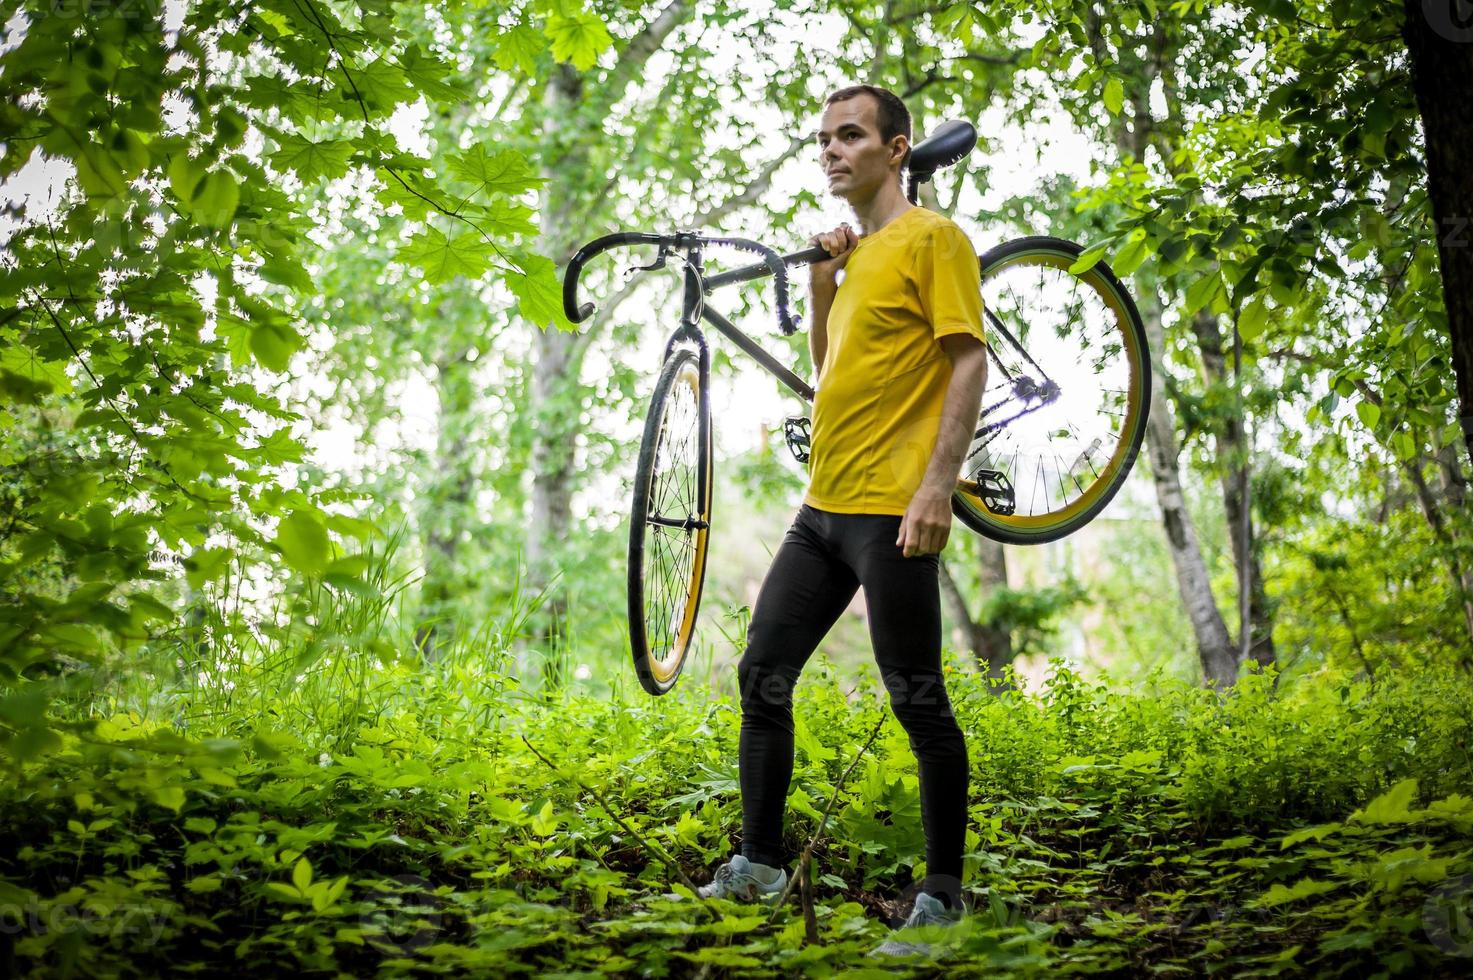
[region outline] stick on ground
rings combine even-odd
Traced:
[[[590,794],[618,825],[650,853],[663,862],[678,875],[682,883],[699,897],[698,889],[681,868],[668,854],[633,830],[598,791],[584,784],[581,780],[562,772],[523,735],[521,739],[538,758],[556,773]]]
[[[836,783],[831,797],[818,825],[799,859],[800,871],[811,859],[814,847],[825,829],[833,808],[838,800],[840,791],[855,767],[878,735],[885,721],[883,710],[878,722],[862,747]],[[768,920],[768,924],[772,923],[792,892],[801,875],[796,875],[789,880],[786,887],[778,899],[772,914]]]

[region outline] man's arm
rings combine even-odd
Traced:
[[[830,232],[818,234],[809,240],[809,245],[822,245],[834,259],[814,263],[809,266],[810,283],[809,300],[809,344],[816,380],[825,358],[828,344],[827,321],[837,290],[837,273],[844,268],[860,238],[846,222]]]
[[[920,486],[914,495],[901,522],[897,542],[906,557],[940,552],[947,542],[952,518],[950,502],[968,448],[975,432],[987,373],[986,346],[968,333],[943,336],[939,342],[952,364],[952,373],[944,398],[938,436]]]

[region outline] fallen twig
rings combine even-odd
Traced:
[[[524,734],[520,738],[536,756],[556,773],[590,794],[621,828],[658,859],[665,863],[696,896],[700,898],[697,887],[674,860],[660,848],[644,838],[630,827],[598,791],[586,785],[580,780],[561,771],[528,740]]]
[[[880,718],[871,734],[835,785],[831,797],[818,825],[799,859],[800,875],[790,879],[786,887],[778,899],[772,914],[768,920],[768,925],[773,923],[782,907],[787,901],[801,874],[801,870],[811,859],[814,847],[824,830],[844,784],[855,767],[878,735],[885,721],[885,717],[882,710]]]
[[[807,854],[800,864],[801,898],[805,928],[805,943],[813,945],[822,945],[821,937],[819,937],[814,902],[814,889],[812,879],[812,857]]]

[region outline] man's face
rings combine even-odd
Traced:
[[[836,196],[853,202],[871,198],[892,176],[892,162],[897,165],[905,149],[904,136],[897,136],[887,145],[881,138],[876,118],[879,106],[871,95],[861,95],[828,105],[822,113],[817,136],[820,163],[824,172],[828,190]]]

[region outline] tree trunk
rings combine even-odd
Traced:
[[[1468,14],[1466,0],[1405,0],[1403,35],[1410,54],[1414,87],[1425,138],[1428,186],[1436,234],[1461,423],[1466,448],[1473,454],[1473,179],[1473,100],[1467,96],[1473,73],[1473,19]]]
[[[471,363],[464,355],[447,353],[436,360],[435,388],[438,398],[437,431],[434,461],[429,472],[433,482],[418,505],[425,573],[421,583],[416,643],[426,661],[432,661],[453,642],[456,630],[455,600],[461,593],[459,546],[473,489],[469,435],[476,397],[470,377]]]
[[[1462,560],[1462,547],[1455,533],[1456,527],[1450,529],[1437,495],[1424,476],[1424,469],[1430,465],[1439,475],[1447,500],[1459,507],[1462,502],[1462,483],[1454,449],[1450,470],[1441,455],[1435,456],[1419,455],[1400,463],[1402,471],[1415,496],[1434,537],[1447,556],[1447,567],[1451,584],[1461,606],[1470,640],[1473,644],[1473,571]],[[1363,380],[1356,380],[1356,387],[1366,401],[1380,408],[1384,404],[1380,393]]]
[[[1414,489],[1420,506],[1435,538],[1448,555],[1448,570],[1452,585],[1461,605],[1470,644],[1473,645],[1473,573],[1464,563],[1460,554],[1459,544],[1449,529],[1436,496],[1423,474],[1423,468],[1429,461],[1427,457],[1420,456],[1404,462],[1403,469]]]
[[[989,691],[996,692],[1010,688],[1002,682],[1006,669],[1016,657],[1009,630],[987,621],[973,619],[964,597],[943,558],[940,577],[942,591],[952,609],[953,615],[962,626],[968,644],[978,667],[990,681]],[[984,594],[1006,586],[1006,567],[1001,544],[986,538],[979,538],[983,554],[979,562],[979,592]],[[986,554],[994,548],[996,555]]]
[[[526,539],[527,586],[533,594],[546,593],[540,611],[528,620],[534,624],[532,640],[546,656],[553,650],[566,616],[567,602],[562,587],[555,582],[557,544],[567,540],[571,523],[571,502],[575,461],[572,434],[579,413],[560,396],[576,385],[577,377],[570,374],[576,335],[540,323],[534,341],[534,362],[528,407],[534,422],[530,516]],[[545,181],[540,210],[544,217],[538,251],[558,261],[568,252],[570,234],[566,223],[572,207],[569,169],[580,163],[581,154],[550,149],[543,156],[542,175]],[[570,65],[559,64],[546,84],[542,108],[544,145],[553,149],[562,143],[562,127],[575,117],[584,92],[581,78]],[[518,645],[518,673],[531,673],[525,646]]]
[[[1142,293],[1139,307],[1154,361],[1146,439],[1154,483],[1183,605],[1193,629],[1205,685],[1223,689],[1230,687],[1236,682],[1238,655],[1212,593],[1209,576],[1181,485],[1178,448],[1174,421],[1163,393],[1164,372],[1159,353],[1165,348],[1161,305],[1152,288]]]
[[[1215,434],[1219,463],[1228,467],[1220,478],[1227,523],[1239,589],[1249,589],[1249,628],[1248,657],[1261,666],[1266,667],[1275,663],[1276,655],[1272,636],[1273,618],[1268,606],[1261,568],[1259,541],[1252,524],[1251,514],[1247,515],[1248,527],[1247,556],[1243,554],[1244,503],[1240,470],[1248,466],[1249,456],[1242,417],[1232,416]],[[1192,322],[1209,387],[1223,385],[1226,380],[1224,341],[1215,315],[1205,310],[1195,315]],[[1246,558],[1248,582],[1241,580]]]
[[[1165,369],[1162,354],[1165,348],[1162,306],[1154,285],[1140,293],[1139,307],[1152,357],[1152,379],[1146,439],[1155,490],[1184,608],[1193,630],[1204,684],[1221,690],[1236,683],[1238,655],[1211,589],[1210,578],[1181,485],[1179,450],[1173,417],[1164,394]],[[1166,69],[1172,58],[1172,40],[1159,22],[1151,36],[1152,61],[1140,63],[1140,73],[1128,90],[1131,109],[1129,125],[1123,113],[1115,124],[1114,137],[1120,156],[1141,162],[1157,128],[1150,110],[1150,89],[1158,76],[1169,90],[1172,80]],[[1107,61],[1098,24],[1103,13],[1092,3],[1087,28],[1097,59]]]
[[[1437,454],[1439,478],[1444,498],[1456,512],[1463,508],[1467,495],[1467,479],[1463,473],[1456,444],[1450,443],[1440,448]]]
[[[590,181],[603,184],[604,176],[589,171],[586,125],[598,125],[611,112],[630,84],[639,79],[648,60],[663,47],[672,34],[694,14],[690,0],[671,0],[621,49],[617,62],[596,87],[585,85],[597,75],[584,76],[569,64],[556,64],[543,92],[541,127],[541,176],[545,179],[540,210],[542,231],[537,250],[562,266],[576,243],[591,237],[589,229],[604,220],[612,202],[589,188]],[[574,442],[582,411],[578,375],[587,338],[538,323],[529,406],[534,427],[531,461],[533,476],[526,553],[529,590],[546,595],[536,618],[535,636],[549,656],[565,631],[568,604],[565,590],[554,581],[558,568],[558,550],[572,537],[571,498],[575,488],[576,460]],[[526,643],[517,641],[518,670],[525,675],[528,667]],[[581,201],[592,197],[587,214],[576,214]],[[544,672],[544,679],[555,687],[562,679]],[[557,659],[550,657],[543,664],[556,670]]]

